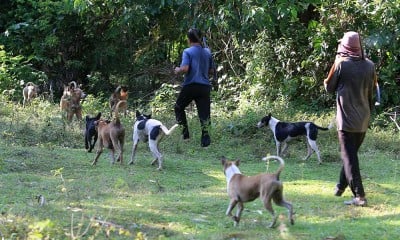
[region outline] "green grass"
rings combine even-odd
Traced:
[[[306,163],[301,160],[306,154],[305,142],[295,140],[289,144],[290,154],[284,158],[286,165],[281,177],[284,183],[284,197],[293,204],[295,212],[295,225],[289,225],[286,209],[274,206],[279,216],[278,227],[271,229],[267,227],[272,218],[263,208],[259,200],[246,204],[239,227],[234,227],[232,220],[224,215],[228,204],[225,179],[219,158],[223,155],[232,159],[241,159],[241,172],[247,175],[275,171],[277,164],[273,162],[267,163],[261,161],[261,157],[269,153],[275,153],[275,147],[269,129],[256,130],[253,126],[262,115],[255,113],[251,119],[240,116],[214,116],[212,140],[212,145],[206,149],[201,148],[197,116],[192,113],[190,122],[192,137],[188,142],[181,140],[178,131],[162,141],[161,146],[165,159],[163,171],[157,171],[155,166],[150,165],[152,158],[146,144],[139,144],[135,165],[126,165],[130,157],[133,116],[122,119],[127,132],[124,154],[125,164],[111,165],[107,150],[102,154],[96,167],[91,165],[95,153],[87,153],[83,148],[83,136],[78,123],[64,125],[55,106],[45,104],[25,109],[5,103],[0,109],[1,138],[0,154],[0,235],[6,239],[107,239],[164,239],[395,239],[400,236],[399,175],[399,134],[388,128],[370,130],[360,152],[361,172],[369,203],[369,207],[344,206],[343,201],[352,198],[348,189],[342,198],[333,196],[333,189],[337,180],[341,164],[339,157],[336,131],[320,132],[318,143],[322,153],[323,164],[318,166],[315,154]],[[310,114],[310,118],[323,125],[330,121],[328,115],[317,117]],[[173,123],[173,115],[169,114],[162,120],[170,127]],[[39,194],[46,198],[46,205],[40,206],[36,198]],[[294,116],[289,120],[297,120]]]

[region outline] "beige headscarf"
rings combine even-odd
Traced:
[[[363,57],[361,43],[359,33],[352,31],[349,32],[345,32],[343,37],[340,41],[337,51],[337,54],[344,56],[359,57]]]

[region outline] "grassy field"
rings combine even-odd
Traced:
[[[284,197],[293,204],[295,212],[295,225],[289,225],[286,209],[273,206],[280,216],[276,228],[267,228],[272,218],[263,208],[259,200],[247,203],[238,228],[225,213],[228,203],[225,179],[220,161],[221,155],[233,159],[241,159],[241,172],[247,175],[275,171],[278,165],[274,162],[266,163],[260,160],[264,155],[275,153],[275,146],[269,129],[256,130],[254,126],[262,114],[213,116],[212,145],[205,149],[200,147],[197,115],[191,115],[190,123],[192,136],[190,141],[181,141],[179,131],[164,139],[160,146],[165,157],[164,171],[157,171],[155,166],[150,165],[151,155],[146,144],[139,144],[136,165],[126,165],[130,158],[133,117],[122,118],[127,134],[123,164],[111,165],[107,150],[102,154],[96,167],[91,165],[95,153],[87,153],[84,148],[82,131],[83,123],[64,124],[55,104],[37,103],[27,109],[5,102],[0,107],[0,239],[233,239],[396,239],[400,234],[400,208],[399,203],[400,183],[399,168],[400,138],[392,125],[384,129],[374,128],[370,130],[360,152],[361,171],[369,203],[368,207],[344,206],[343,201],[352,198],[348,189],[342,197],[334,197],[333,192],[341,164],[339,157],[336,131],[320,132],[318,140],[322,155],[323,164],[318,166],[315,154],[306,163],[301,160],[307,152],[304,141],[292,141],[289,148],[289,155],[284,158],[286,165],[281,177],[284,183]],[[285,120],[314,120],[321,125],[327,125],[332,115],[299,114]],[[172,112],[161,119],[170,127],[174,122]],[[42,205],[38,199],[41,194],[46,202]]]

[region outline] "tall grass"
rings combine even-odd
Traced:
[[[271,229],[267,227],[271,219],[259,200],[245,204],[241,224],[235,228],[231,219],[224,215],[228,204],[225,179],[220,161],[221,156],[242,161],[241,170],[246,175],[275,171],[277,164],[261,162],[261,157],[276,152],[270,129],[258,129],[254,126],[262,116],[270,112],[278,118],[286,121],[311,120],[322,126],[328,126],[333,116],[333,112],[309,112],[292,108],[287,110],[285,104],[256,106],[251,103],[234,111],[225,109],[222,103],[213,104],[212,129],[212,145],[206,149],[200,148],[200,130],[195,108],[189,115],[191,138],[188,142],[181,139],[179,130],[164,139],[160,145],[165,157],[165,168],[162,172],[150,165],[152,157],[146,144],[140,143],[135,165],[117,164],[112,166],[106,149],[97,166],[90,166],[95,154],[84,151],[83,132],[84,123],[74,122],[68,125],[63,121],[56,105],[43,101],[35,101],[31,106],[24,108],[5,99],[0,108],[0,236],[6,239],[233,239],[395,239],[400,235],[399,176],[399,135],[391,125],[384,126],[372,124],[360,153],[361,171],[370,206],[361,208],[345,206],[342,201],[352,197],[348,189],[342,198],[333,197],[333,189],[338,177],[340,166],[336,130],[321,131],[318,138],[323,164],[318,166],[315,154],[306,162],[300,160],[307,154],[304,141],[292,141],[289,146],[289,155],[284,158],[286,165],[281,177],[284,184],[284,196],[295,206],[295,225],[291,226],[288,221],[285,209],[273,206],[280,216],[277,228]],[[129,159],[131,151],[131,140],[134,111],[131,107],[129,116],[121,119],[127,131],[124,158]],[[174,123],[173,112],[156,112],[155,117],[161,120],[169,127]],[[94,114],[98,111],[107,112],[106,103],[98,102],[92,105],[88,101],[88,114]],[[38,200],[38,196],[43,196],[46,201],[43,205]]]

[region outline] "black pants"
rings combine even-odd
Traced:
[[[210,124],[210,105],[211,101],[210,98],[211,86],[200,84],[189,84],[191,85],[184,86],[179,94],[178,98],[177,98],[174,110],[175,110],[175,114],[178,124],[182,125],[187,129],[187,121],[185,109],[194,99],[196,105],[203,133],[208,133],[208,127]]]
[[[338,131],[338,136],[340,145],[341,153],[341,157],[343,164],[340,174],[338,188],[344,191],[346,187],[349,186],[352,192],[355,197],[365,197],[365,194],[362,182],[359,166],[358,151],[365,137],[366,132],[353,133],[355,132]]]

